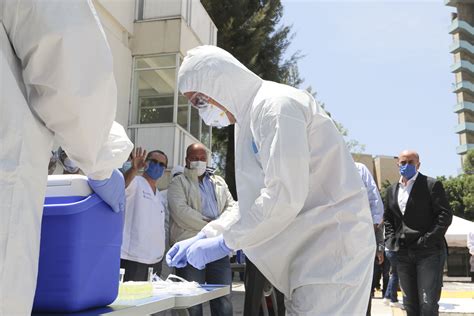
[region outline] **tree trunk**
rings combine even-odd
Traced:
[[[226,178],[226,182],[232,195],[235,200],[237,200],[236,184],[235,179],[235,164],[234,129],[234,125],[231,125],[227,128],[228,132],[227,151],[226,155],[225,174]]]

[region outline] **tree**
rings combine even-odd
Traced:
[[[441,177],[439,178],[443,183],[449,203],[455,215],[468,220],[474,221],[474,150],[470,150],[467,154],[463,165],[464,173],[456,177]]]
[[[463,168],[464,172],[467,174],[474,174],[474,149],[472,149],[467,152],[466,157],[464,157]]]
[[[285,53],[292,39],[291,27],[279,24],[284,10],[280,0],[201,0],[202,4],[219,30],[217,45],[229,52],[247,67],[263,79],[292,85],[297,87],[302,81],[299,75],[297,61],[301,57],[298,52],[286,59]],[[213,129],[213,151],[215,155],[214,160],[220,169],[225,171],[225,178],[231,192],[236,199],[234,157],[234,127],[230,126],[221,130]]]

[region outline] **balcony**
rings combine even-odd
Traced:
[[[169,166],[183,165],[186,154],[186,148],[190,145],[199,141],[187,131],[177,124],[171,123],[163,123],[159,124],[142,124],[132,125],[128,127],[129,133],[134,140],[134,143],[151,150],[154,149],[159,149],[167,153],[169,162],[168,163]],[[203,143],[207,148],[211,148],[209,143]],[[157,139],[158,135],[160,141],[157,148]]]
[[[455,53],[462,51],[464,51],[474,55],[474,46],[469,43],[469,42],[461,40],[455,40],[450,47],[450,52],[454,54]]]
[[[453,92],[455,93],[462,92],[466,92],[474,95],[474,84],[468,81],[463,81],[455,83],[452,84]]]
[[[474,27],[469,24],[468,22],[464,21],[459,21],[459,19],[458,18],[453,20],[450,27],[449,32],[451,34],[462,32],[466,33],[472,36],[474,36]]]
[[[458,134],[469,132],[474,132],[474,123],[468,122],[463,122],[465,123],[458,124],[455,128],[455,132]]]
[[[217,28],[204,8],[199,0],[137,0],[136,17],[136,22],[142,22],[170,20],[182,19],[189,28],[190,28],[201,44],[216,45],[217,37]]]
[[[474,76],[474,64],[466,60],[462,60],[455,63],[451,66],[451,70],[453,73],[462,72],[460,71],[468,72],[469,74]]]
[[[474,103],[465,101],[467,102],[462,102],[455,105],[454,108],[454,112],[457,113],[463,112],[465,111],[469,111],[474,113]]]
[[[466,154],[468,150],[474,149],[474,144],[462,144],[464,145],[457,146],[456,149],[457,154],[462,155]]]

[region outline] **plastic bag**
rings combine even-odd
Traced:
[[[188,281],[180,277],[173,274],[169,275],[166,280],[162,280],[158,275],[154,274],[152,279],[153,291],[153,295],[167,294],[176,295],[194,295],[207,292],[200,285],[200,284],[194,281]]]

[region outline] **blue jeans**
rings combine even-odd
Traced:
[[[385,253],[386,258],[390,261],[391,269],[391,273],[388,284],[387,289],[385,293],[384,298],[390,299],[391,302],[398,302],[397,293],[399,285],[399,280],[397,268],[398,263],[397,252],[389,250],[388,249]]]
[[[439,307],[438,303],[440,298],[442,285],[443,269],[446,258],[446,250],[443,246],[443,249],[418,249],[414,250],[400,249],[398,252],[398,266],[397,264],[399,279],[403,294],[403,302],[408,316],[425,316],[432,315],[437,316]]]
[[[195,281],[201,284],[207,283],[210,284],[219,284],[232,285],[232,277],[229,257],[227,256],[223,258],[207,264],[205,269],[199,270],[188,264],[185,268],[176,268],[176,274],[179,276],[184,278],[189,281]],[[231,302],[230,293],[229,295],[219,298],[210,301],[211,315],[214,316],[232,316],[233,314],[232,302]],[[190,308],[188,310],[190,316],[202,316],[203,314],[202,305],[198,305]]]

